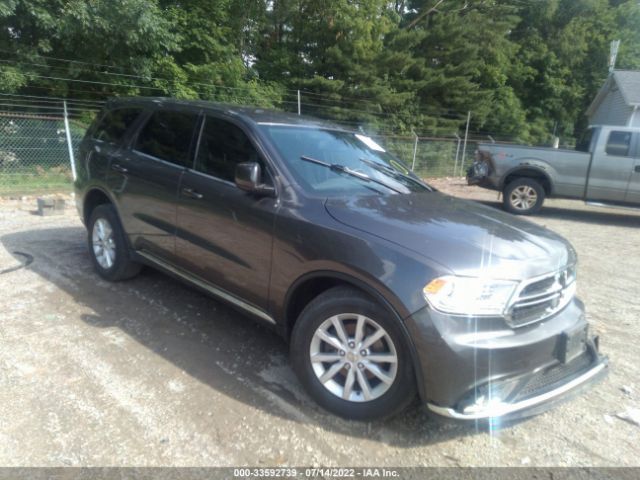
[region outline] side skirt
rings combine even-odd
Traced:
[[[135,251],[135,255],[140,257],[146,263],[159,268],[176,277],[210,294],[215,297],[224,301],[235,307],[240,309],[272,325],[276,325],[275,319],[270,315],[261,309],[244,301],[237,297],[198,277],[191,274],[165,261],[158,258],[154,255],[144,251]]]

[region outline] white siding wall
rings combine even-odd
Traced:
[[[617,89],[615,90],[610,90],[599,105],[594,113],[590,116],[589,120],[590,124],[595,125],[601,124],[604,125],[615,125],[626,126],[633,109],[627,105],[620,91]],[[636,117],[640,116],[637,112]]]
[[[635,112],[635,114],[633,117],[631,126],[636,127],[640,127],[640,107],[638,107]]]

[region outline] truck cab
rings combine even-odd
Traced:
[[[589,152],[591,156],[590,168],[587,173],[587,179],[585,191],[585,201],[640,206],[640,129],[629,127],[607,126],[589,128],[592,138],[589,144]]]

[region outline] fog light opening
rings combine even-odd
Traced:
[[[499,417],[509,405],[509,401],[518,384],[518,379],[505,381],[505,380],[490,382],[477,388],[467,397],[466,401],[461,402],[460,407],[463,413],[467,415],[478,415],[492,417],[494,416]]]
[[[474,403],[467,406],[463,409],[463,413],[468,414],[473,414],[496,410],[498,410],[505,405],[501,398],[497,397],[490,398],[483,395],[477,398]]]

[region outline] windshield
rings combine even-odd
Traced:
[[[262,129],[271,140],[300,184],[310,192],[330,196],[350,194],[393,194],[431,191],[432,190],[400,162],[387,152],[371,138],[357,133],[329,129],[276,125],[261,125]]]

